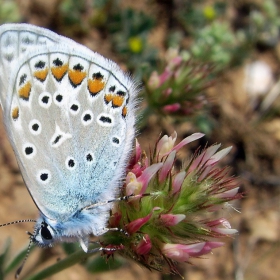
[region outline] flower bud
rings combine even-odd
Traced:
[[[152,247],[152,244],[150,238],[148,234],[145,234],[142,239],[137,245],[135,248],[136,253],[140,255],[147,255],[150,251]]]
[[[186,218],[186,215],[182,214],[162,214],[161,216],[160,214],[160,219],[163,224],[163,225],[167,227],[176,225],[182,221]]]

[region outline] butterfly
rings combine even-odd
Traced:
[[[98,236],[108,231],[107,223],[112,203],[106,202],[117,198],[133,143],[135,132],[135,113],[137,90],[137,83],[113,62],[66,37],[60,36],[46,29],[27,24],[5,24],[0,27],[0,98],[6,130],[17,159],[24,181],[33,200],[39,211],[39,217],[36,222],[30,241],[42,247],[52,246],[56,242],[79,242],[84,251],[88,253],[89,235]]]

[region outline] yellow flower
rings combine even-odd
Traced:
[[[130,51],[134,53],[140,53],[142,51],[143,47],[143,43],[141,38],[139,37],[132,37],[130,38],[129,38],[128,42]]]
[[[216,13],[214,8],[212,7],[214,6],[206,6],[205,8],[204,6],[203,13],[204,17],[209,20],[213,20],[216,16]]]

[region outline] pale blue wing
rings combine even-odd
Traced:
[[[75,42],[65,37],[57,35],[57,34],[46,29],[27,24],[5,24],[0,26],[0,100],[4,107],[10,76],[15,63],[16,66],[20,58],[25,55],[26,52],[30,52],[32,48],[40,46],[59,44],[69,44],[73,45]]]
[[[26,53],[13,66],[4,108],[6,128],[17,157],[25,182],[38,208],[46,217],[59,221],[66,220],[82,208],[92,204],[114,198],[120,185],[131,149],[134,136],[134,112],[136,91],[135,84],[129,77],[122,72],[116,64],[80,45],[75,44],[45,45]]]

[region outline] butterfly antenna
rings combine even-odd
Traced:
[[[32,243],[33,243],[33,234],[28,232],[28,233],[30,236],[30,241],[27,250],[27,252],[23,261],[20,267],[18,268],[16,273],[15,276],[16,280],[18,278],[27,259],[29,255]],[[24,220],[19,220],[2,224],[0,224],[0,227],[2,227],[16,224],[20,223],[29,222],[35,222],[36,224],[36,220],[32,219],[26,219]]]
[[[23,268],[30,253],[32,243],[33,243],[34,234],[33,234],[29,232],[26,233],[29,235],[30,235],[30,240],[27,250],[25,257],[21,265],[17,270],[15,275],[15,279],[19,279],[18,278]]]
[[[0,224],[0,228],[1,227],[7,226],[19,223],[30,222],[35,222],[36,224],[36,220],[32,219],[27,219],[23,220],[19,220],[15,221],[2,224]]]

